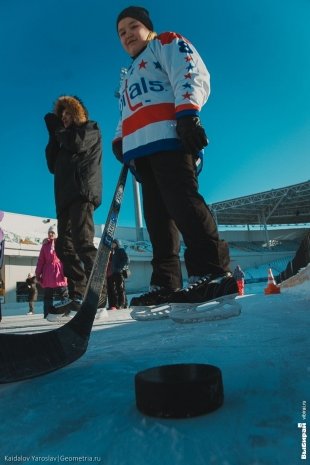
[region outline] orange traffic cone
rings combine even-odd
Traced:
[[[267,295],[280,293],[280,287],[276,285],[275,281],[271,268],[269,268],[268,273],[268,279],[267,286],[264,290],[264,293]]]

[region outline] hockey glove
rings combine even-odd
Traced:
[[[177,120],[177,124],[176,129],[177,133],[181,140],[182,144],[186,151],[195,155],[205,147],[208,145],[208,141],[207,136],[204,129],[201,124],[199,117],[193,116],[186,116]]]
[[[122,139],[117,139],[116,141],[112,142],[112,150],[116,158],[116,159],[122,163],[124,163],[122,148]]]
[[[47,113],[44,118],[48,132],[51,134],[55,134],[56,130],[64,127],[61,121],[57,116],[56,114],[52,113]]]

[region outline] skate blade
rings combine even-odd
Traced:
[[[136,307],[132,306],[131,308],[133,309],[130,314],[131,318],[138,321],[156,320],[169,318],[170,312],[170,305],[166,304],[162,304],[164,305],[156,306],[138,306]]]
[[[236,299],[237,294],[232,294],[223,296],[201,304],[197,303],[191,304],[182,303],[170,304],[171,306],[170,319],[178,323],[191,323],[226,319],[235,316],[239,316],[241,312],[241,305]]]
[[[48,314],[46,320],[53,323],[57,323],[64,324],[71,320],[73,316],[71,315],[71,311],[69,314],[57,314],[59,315],[53,314]]]
[[[106,308],[98,308],[95,317],[96,320],[107,319],[109,318],[109,316],[108,312]]]

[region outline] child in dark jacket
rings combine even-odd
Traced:
[[[112,248],[107,273],[107,283],[108,295],[109,309],[112,310],[119,309],[127,307],[127,301],[124,277],[124,272],[128,267],[129,263],[129,259],[122,245],[120,240],[114,239],[112,243]]]
[[[28,291],[28,295],[29,309],[28,314],[32,316],[35,312],[34,305],[34,303],[37,299],[38,293],[36,276],[31,273],[29,273],[26,280],[26,283]]]

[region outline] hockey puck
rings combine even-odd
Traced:
[[[204,364],[178,364],[161,366],[150,368],[140,372],[135,375],[135,383],[136,405],[139,411],[150,416],[165,418],[187,418],[205,414],[214,411],[223,404],[224,396],[221,370],[216,366]]]

